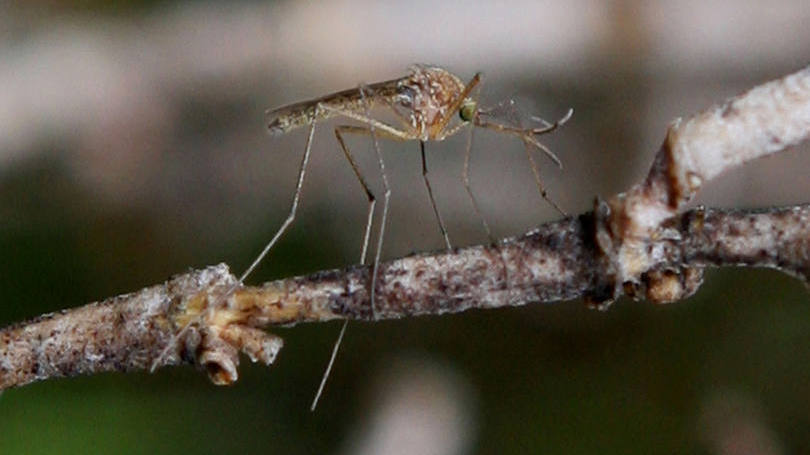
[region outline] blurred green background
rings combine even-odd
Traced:
[[[170,275],[224,261],[237,273],[246,267],[286,217],[306,133],[270,139],[263,128],[264,109],[403,74],[413,62],[440,64],[465,79],[484,70],[483,105],[513,97],[525,112],[553,120],[573,106],[574,119],[546,141],[566,165],[562,173],[545,160],[542,175],[553,198],[572,214],[590,209],[593,197],[613,195],[643,177],[670,120],[696,112],[745,89],[805,66],[810,54],[810,13],[804,1],[613,1],[364,1],[328,2],[169,2],[40,1],[0,5],[0,326],[166,281]],[[287,343],[271,369],[243,362],[240,381],[231,388],[216,387],[191,368],[164,369],[156,373],[110,374],[37,383],[0,394],[0,453],[435,453],[642,453],[769,454],[810,452],[810,309],[804,285],[770,270],[710,270],[701,291],[685,302],[661,307],[621,300],[606,312],[593,312],[574,302],[369,324],[351,323],[318,411],[308,409],[340,326],[339,322],[273,330]],[[366,201],[326,125],[317,133],[299,218],[249,283],[348,265],[358,260]],[[520,143],[483,131],[475,136],[472,179],[484,212],[498,236],[516,235],[556,215],[537,195]],[[725,175],[708,185],[696,202],[714,206],[757,207],[808,202],[810,157],[806,145]],[[384,258],[443,247],[422,182],[416,145],[382,143],[393,192]],[[435,195],[456,245],[486,242],[460,181],[464,138],[427,146]],[[367,139],[349,143],[379,195],[381,186]]]

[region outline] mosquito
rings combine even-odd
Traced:
[[[362,125],[339,125],[334,128],[335,137],[368,199],[367,220],[363,236],[361,264],[366,260],[376,199],[344,139],[347,134],[371,136],[384,188],[383,211],[375,250],[370,287],[371,315],[375,314],[375,296],[377,275],[388,212],[390,190],[377,137],[398,141],[418,141],[422,164],[422,175],[431,205],[447,248],[452,248],[447,229],[436,204],[428,176],[425,145],[429,141],[441,141],[456,134],[469,124],[520,137],[528,148],[532,146],[543,152],[556,164],[561,167],[561,161],[547,147],[537,141],[536,136],[551,132],[566,122],[572,114],[571,110],[561,119],[552,124],[542,121],[542,127],[525,128],[492,121],[490,111],[479,109],[477,98],[473,93],[483,77],[478,72],[466,85],[460,78],[440,67],[424,65],[414,65],[407,76],[345,90],[314,99],[269,110],[266,118],[269,131],[275,135],[282,135],[308,125],[309,133],[301,165],[299,169],[296,190],[289,215],[275,235],[242,276],[249,275],[272,248],[294,219],[311,150],[312,138],[317,121],[338,117],[354,120]],[[469,185],[469,160],[472,138],[470,133],[467,146],[463,176],[465,188],[490,238],[491,232],[479,209]],[[564,211],[549,198],[540,178],[536,163],[529,152],[529,159],[540,195],[564,216]],[[369,110],[374,107],[388,108],[400,122],[398,126],[371,117]],[[345,321],[312,406],[314,410],[329,373],[346,327]]]
[[[488,129],[518,137],[524,142],[540,195],[565,217],[565,212],[549,197],[540,179],[538,168],[531,154],[532,147],[541,151],[559,167],[561,163],[557,156],[537,140],[537,136],[552,132],[570,119],[572,110],[559,120],[552,123],[533,117],[541,126],[525,128],[519,123],[515,125],[497,121],[493,110],[479,109],[478,100],[482,75],[477,73],[465,84],[459,77],[440,67],[419,64],[412,66],[406,76],[337,92],[314,99],[268,110],[266,114],[267,127],[272,135],[279,136],[304,127],[309,127],[303,156],[298,171],[295,190],[288,216],[268,243],[241,276],[228,295],[245,281],[276,244],[295,219],[310,156],[316,123],[333,118],[342,118],[355,121],[361,125],[338,125],[334,127],[335,137],[365,194],[368,202],[366,225],[364,231],[360,262],[365,265],[371,236],[372,221],[377,200],[344,140],[344,135],[361,135],[371,137],[384,190],[383,209],[376,243],[369,289],[372,318],[376,317],[375,298],[377,277],[391,193],[379,144],[378,137],[399,142],[418,141],[421,158],[423,179],[432,208],[447,248],[452,249],[449,235],[434,198],[428,175],[425,147],[427,141],[441,141],[458,133],[469,125]],[[469,164],[473,128],[469,128],[463,175],[465,188],[490,240],[494,240],[488,225],[483,217],[470,187],[469,178]],[[315,408],[327,380],[346,329],[347,319],[342,327],[311,408]],[[372,108],[388,109],[400,123],[396,125],[373,118],[370,114]]]

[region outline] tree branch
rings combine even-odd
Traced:
[[[645,181],[605,202],[597,199],[594,211],[544,225],[524,235],[486,245],[411,256],[381,264],[375,291],[375,319],[384,319],[583,298],[602,309],[621,294],[661,303],[685,299],[699,288],[705,266],[747,266],[775,268],[807,282],[810,278],[810,205],[754,211],[698,209],[679,213],[704,183],[724,171],[758,157],[780,151],[810,136],[810,67],[778,80],[768,83],[685,121],[674,121]],[[237,280],[223,264],[173,277],[164,284],[74,309],[48,315],[0,330],[0,390],[47,378],[110,371],[125,371],[191,363],[205,369],[216,384],[230,384],[238,378],[239,351],[253,359],[270,365],[283,344],[280,338],[260,330],[267,327],[342,318],[373,320],[369,304],[370,268],[358,266],[269,282],[259,287],[241,286],[228,295]]]

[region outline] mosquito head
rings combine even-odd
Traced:
[[[473,120],[475,116],[477,109],[477,103],[473,100],[467,97],[461,105],[459,109],[459,115],[462,121],[469,122]]]

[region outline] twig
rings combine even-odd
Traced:
[[[601,308],[622,294],[661,303],[683,299],[698,290],[705,266],[750,266],[775,268],[807,282],[810,278],[810,205],[754,211],[700,209],[679,213],[703,183],[726,170],[760,156],[777,152],[810,136],[810,67],[786,77],[763,85],[688,120],[674,122],[646,180],[606,202],[597,200],[594,211],[545,225],[518,238],[507,239],[494,244],[412,256],[380,264],[375,287],[375,311],[370,310],[370,268],[359,266],[270,282],[260,287],[241,286],[231,295],[224,297],[237,281],[224,264],[181,275],[164,284],[83,307],[45,316],[0,330],[0,390],[42,379],[98,372],[148,369],[159,358],[158,365],[195,364],[206,370],[217,385],[236,381],[240,350],[256,361],[271,364],[282,345],[281,339],[260,329],[267,327],[342,318],[373,320],[566,300],[582,297]],[[180,343],[167,347],[178,335]],[[183,334],[177,332],[195,320]]]

